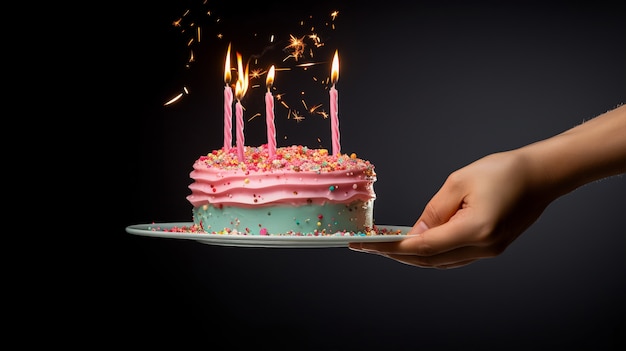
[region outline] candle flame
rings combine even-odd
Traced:
[[[235,85],[235,95],[237,100],[241,100],[244,94],[243,92],[242,81],[238,79]]]
[[[333,85],[338,81],[339,75],[339,63],[338,52],[336,49],[334,56],[332,64],[331,81]]]
[[[231,81],[231,75],[230,62],[230,58],[231,44],[229,43],[227,52],[226,56],[225,65],[224,76],[224,80],[227,85],[229,85]]]
[[[268,73],[266,80],[266,84],[268,91],[270,91],[272,87],[274,79],[275,73],[275,67],[276,66],[272,65]]]
[[[238,72],[238,80],[241,81],[245,78],[242,77],[243,73],[243,69],[242,56],[238,51],[236,54],[237,58]]]
[[[242,60],[242,55],[237,52],[238,73],[238,77],[236,89],[236,96],[237,100],[241,100],[246,93],[248,88],[249,76],[249,64],[247,64],[244,71]]]

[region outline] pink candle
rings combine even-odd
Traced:
[[[224,151],[228,151],[232,146],[232,105],[233,99],[232,88],[228,85],[226,85],[224,91]]]
[[[266,119],[269,157],[271,158],[275,156],[276,150],[276,135],[274,119],[275,119],[274,112],[274,99],[272,95],[271,90],[273,83],[275,72],[275,67],[272,65],[268,74],[266,81],[267,88],[268,90],[265,95]]]
[[[230,86],[231,77],[230,64],[230,45],[229,43],[225,64],[224,79],[225,83],[224,94],[224,151],[229,151],[232,147],[232,110],[233,96],[232,89]]]
[[[335,83],[337,82],[339,74],[339,69],[338,54],[336,50],[332,65],[331,80],[332,86],[329,92],[330,96],[330,105],[331,125],[332,147],[332,151],[333,155],[339,155],[341,150],[340,143],[339,123],[338,116],[338,93],[335,87]]]
[[[248,84],[248,65],[244,72],[241,54],[237,53],[238,71],[238,79],[235,88],[235,96],[237,100],[236,107],[236,141],[237,153],[239,162],[244,162],[244,146],[245,142],[244,137],[244,131],[243,108],[241,104],[241,101],[247,90]]]
[[[235,117],[236,125],[235,125],[237,137],[237,157],[239,160],[239,162],[243,162],[243,151],[245,139],[243,133],[243,108],[241,105],[241,99],[243,96],[243,88],[240,79],[235,86],[235,93],[237,96],[237,102],[235,105]]]
[[[240,87],[241,85],[239,80],[236,86],[237,95],[236,110],[236,141],[237,153],[239,162],[244,162],[244,143],[245,141],[243,129],[244,129],[243,114],[243,109],[240,100]]]

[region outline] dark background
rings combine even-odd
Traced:
[[[422,269],[342,248],[318,249],[268,249],[219,247],[183,240],[128,235],[123,228],[136,223],[191,221],[191,208],[187,200],[190,168],[196,157],[222,146],[223,60],[228,39],[217,40],[213,33],[223,30],[234,39],[235,50],[247,50],[247,34],[275,26],[278,31],[287,30],[305,12],[325,15],[336,8],[341,12],[327,40],[329,53],[339,48],[341,67],[338,85],[342,150],[372,161],[377,169],[375,222],[411,226],[449,173],[489,153],[511,149],[551,136],[626,102],[626,26],[617,2],[540,2],[405,2],[393,0],[370,5],[334,1],[303,3],[276,2],[254,5],[209,3],[224,20],[222,28],[198,14],[199,1],[143,2],[121,5],[109,22],[108,49],[101,51],[117,69],[108,77],[117,83],[105,96],[113,110],[103,123],[112,128],[106,139],[119,154],[114,164],[106,164],[113,187],[104,194],[115,204],[101,213],[107,252],[99,260],[97,288],[104,298],[85,303],[85,317],[112,321],[103,328],[93,328],[99,341],[135,346],[196,344],[205,349],[219,344],[231,347],[332,350],[377,348],[434,350],[461,349],[623,349],[626,344],[626,232],[624,200],[626,181],[622,175],[588,184],[553,202],[535,224],[500,256],[448,271]],[[194,46],[195,62],[185,68],[189,53],[186,34],[171,25],[187,9],[194,9],[197,22],[206,26],[203,45]],[[329,137],[315,127],[312,116],[299,125],[281,119],[276,129],[289,135],[289,143],[309,143],[312,129],[324,147],[330,148]],[[261,118],[245,126],[252,145],[263,123]],[[162,105],[186,86],[190,93],[175,105]]]

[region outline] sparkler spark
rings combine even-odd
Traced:
[[[295,67],[309,67],[317,65],[323,64],[323,62],[308,62],[310,63],[306,63],[295,65]]]
[[[164,106],[170,105],[171,104],[179,100],[183,95],[183,93],[179,93],[179,94],[170,100],[165,103]]]
[[[309,109],[309,113],[311,114],[315,113],[316,110],[322,106],[322,104],[319,104],[314,106]]]
[[[292,110],[291,113],[291,115],[294,117],[292,118],[298,122],[300,122],[305,119],[305,116],[299,114],[299,112],[295,110]]]
[[[314,34],[309,35],[309,38],[313,41],[315,46],[319,48],[320,47],[324,45],[321,41],[321,39],[317,34],[313,33]]]
[[[195,61],[195,58],[193,50],[190,50],[190,57],[188,61],[188,63],[191,63]]]
[[[166,106],[178,101],[184,96],[182,95],[188,95],[189,93],[187,87],[183,87],[183,92],[178,94],[178,95],[171,99],[165,103],[164,102],[164,106]]]
[[[252,69],[249,76],[251,80],[252,79],[257,79],[267,73],[268,72],[261,69]]]
[[[284,61],[291,57],[292,59],[293,57],[296,62],[299,58],[303,56],[304,50],[304,49],[306,45],[303,40],[305,37],[304,35],[302,38],[298,38],[290,34],[290,44],[283,49],[291,52],[290,53],[283,61]]]
[[[182,67],[194,77],[203,75],[193,74],[192,68],[196,65],[212,62],[213,58],[206,56],[218,53],[221,58],[224,41],[233,43],[248,60],[236,68],[228,68],[235,76],[231,85],[237,94],[237,85],[235,81],[239,82],[238,100],[245,104],[248,116],[247,122],[258,123],[264,120],[264,110],[263,97],[259,94],[266,89],[258,89],[265,86],[257,83],[268,74],[269,67],[277,63],[282,67],[275,67],[276,72],[283,72],[272,88],[280,118],[299,122],[305,122],[305,117],[315,116],[306,121],[307,129],[313,123],[327,119],[330,115],[322,109],[327,103],[328,94],[323,92],[329,90],[330,78],[325,66],[329,65],[327,51],[336,47],[335,36],[330,36],[339,18],[339,9],[315,9],[311,12],[289,17],[280,17],[281,24],[277,27],[272,27],[274,21],[256,13],[248,17],[233,16],[231,7],[218,6],[216,1],[204,0],[190,0],[188,8],[177,14],[170,23],[172,28],[180,37],[182,49],[186,51],[187,55],[182,55]],[[162,105],[169,106],[185,101],[189,93],[185,87]],[[197,80],[204,84],[212,84],[204,78]],[[282,25],[292,21],[292,29]],[[301,105],[300,112],[292,108]],[[315,135],[311,141],[315,144]]]

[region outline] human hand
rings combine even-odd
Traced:
[[[487,156],[452,173],[428,203],[413,227],[407,234],[407,238],[397,242],[365,243],[350,243],[349,247],[354,250],[379,254],[404,263],[421,267],[442,268],[451,268],[463,266],[482,258],[494,257],[500,254],[523,232],[534,222],[554,198],[537,186],[523,156],[513,150]]]

